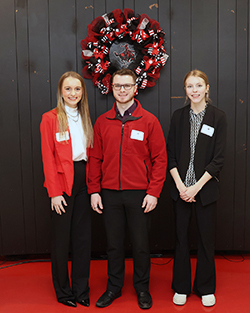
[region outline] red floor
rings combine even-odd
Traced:
[[[101,294],[105,291],[106,285],[106,278],[107,261],[92,261],[91,265],[90,288],[91,288],[90,299],[91,304],[88,309],[79,305],[75,308],[67,307],[57,302],[55,296],[51,281],[50,268],[50,262],[41,262],[31,263],[0,269],[0,313],[46,313],[87,312],[89,313],[102,311],[114,313],[132,312],[134,313],[143,311],[137,306],[137,298],[132,285],[132,275],[133,267],[132,262],[129,258],[126,262],[126,270],[125,283],[122,292],[122,297],[118,298],[108,308],[99,308],[95,307],[95,303]],[[184,312],[182,313],[190,312],[194,313],[198,312],[245,313],[250,312],[250,256],[245,254],[243,262],[239,262],[242,258],[238,256],[232,256],[228,258],[232,261],[227,260],[220,256],[216,256],[217,280],[217,285],[216,296],[217,302],[215,306],[211,308],[204,308],[201,303],[200,298],[193,294],[189,297],[185,306],[179,307],[172,303],[173,291],[171,290],[172,260],[169,264],[163,265],[155,265],[167,263],[170,259],[168,258],[157,258],[152,259],[150,290],[153,300],[153,305],[149,312]],[[195,266],[195,258],[191,258],[192,268]],[[7,262],[0,266],[0,268],[13,263]]]

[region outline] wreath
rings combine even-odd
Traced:
[[[160,27],[158,22],[150,18],[145,14],[135,15],[133,10],[124,8],[123,13],[120,9],[116,9],[111,12],[95,18],[88,26],[88,34],[86,38],[81,41],[82,53],[82,57],[84,61],[83,74],[83,78],[92,79],[94,85],[97,86],[102,94],[108,94],[111,90],[111,76],[117,70],[123,68],[128,68],[135,72],[137,77],[136,83],[140,89],[154,86],[156,81],[160,75],[159,71],[166,63],[168,56],[163,45],[165,33]]]

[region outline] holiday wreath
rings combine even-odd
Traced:
[[[85,64],[83,68],[83,78],[92,79],[94,85],[98,87],[103,95],[111,92],[111,76],[117,70],[123,68],[128,68],[136,72],[138,88],[142,89],[154,86],[156,81],[160,75],[159,71],[166,63],[168,56],[163,45],[165,33],[160,27],[158,22],[150,18],[145,14],[135,15],[133,10],[124,8],[123,13],[119,8],[109,13],[94,19],[88,26],[88,36],[81,41],[82,54]]]

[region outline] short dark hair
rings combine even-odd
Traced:
[[[135,83],[136,83],[137,76],[136,75],[133,71],[127,68],[123,68],[119,70],[117,70],[117,71],[113,73],[111,80],[112,83],[114,78],[117,75],[123,76],[128,75],[132,77]]]

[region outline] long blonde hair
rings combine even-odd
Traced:
[[[82,87],[82,97],[78,104],[78,109],[82,119],[82,124],[84,132],[87,142],[87,147],[92,146],[93,142],[93,129],[89,111],[88,100],[86,88],[83,78],[77,73],[73,71],[68,71],[63,74],[60,78],[58,83],[57,94],[57,105],[56,109],[57,111],[57,116],[59,127],[59,132],[62,133],[68,130],[68,122],[66,113],[65,108],[64,100],[62,96],[62,86],[65,79],[69,77],[72,77],[80,80]]]

